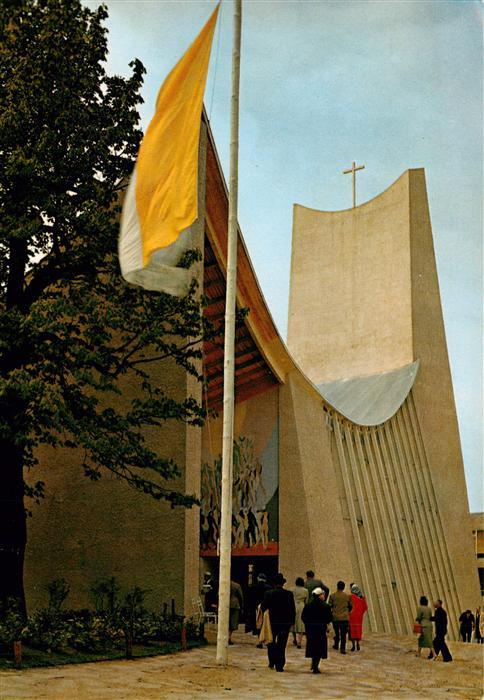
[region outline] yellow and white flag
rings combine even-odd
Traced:
[[[175,267],[183,253],[192,247],[191,226],[198,217],[198,156],[201,114],[211,48],[219,7],[218,5],[199,35],[165,80],[158,95],[155,114],[142,140],[137,160],[123,204],[119,242],[119,256],[122,275],[129,282],[150,290],[163,291],[176,296],[182,296],[187,293],[192,274],[190,270]]]

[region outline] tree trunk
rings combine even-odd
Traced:
[[[26,615],[26,608],[23,577],[24,558],[26,542],[26,518],[24,506],[23,457],[21,448],[5,440],[0,440],[0,453],[2,457],[2,463],[0,487],[0,569],[2,573],[0,577],[0,603],[3,608],[7,598],[11,597],[18,600],[22,614]]]
[[[20,397],[12,397],[7,395],[2,396],[0,407],[0,422],[2,426],[10,428],[8,437],[0,438],[0,453],[2,460],[2,466],[0,474],[0,573],[0,613],[9,598],[16,598],[21,612],[26,617],[26,607],[23,577],[24,558],[26,543],[26,517],[24,505],[23,448],[15,444],[11,436],[15,434],[14,428],[25,407]],[[11,239],[9,247],[9,267],[6,294],[6,312],[16,309],[22,310],[24,294],[24,284],[27,255],[27,242],[23,239]],[[14,345],[0,358],[0,374],[7,379],[10,372],[19,366]]]

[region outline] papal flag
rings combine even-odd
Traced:
[[[190,228],[198,217],[198,156],[201,114],[212,42],[218,11],[218,5],[199,35],[165,80],[158,95],[155,114],[142,140],[136,164],[128,187],[123,205],[119,242],[119,256],[122,275],[129,282],[150,290],[163,291],[180,297],[187,292],[192,275],[190,271],[176,266],[184,252],[192,247]]]

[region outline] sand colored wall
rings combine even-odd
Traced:
[[[414,399],[427,459],[431,469],[432,482],[439,509],[438,516],[441,520],[447,546],[453,562],[453,573],[462,609],[475,607],[480,597],[477,575],[470,570],[474,549],[457,420],[443,320],[427,196],[424,169],[408,170],[411,235],[413,347],[414,357],[420,358],[421,366],[412,392]]]
[[[408,184],[406,176],[402,176],[397,182],[376,198],[354,209],[334,212],[321,212],[298,205],[294,205],[293,234],[288,329],[288,346],[296,361],[311,380],[317,383],[355,376],[363,376],[395,369],[413,361],[410,279]]]
[[[76,607],[90,605],[89,589],[96,580],[115,576],[124,589],[136,585],[149,590],[146,599],[147,606],[157,609],[173,598],[178,612],[191,612],[191,599],[199,594],[200,571],[199,550],[199,508],[175,508],[139,493],[107,474],[98,483],[92,483],[83,474],[82,455],[79,451],[42,448],[38,451],[39,466],[32,475],[33,480],[42,479],[46,484],[46,497],[40,506],[34,506],[34,517],[29,520],[25,568],[25,584],[28,607],[33,609],[46,603],[45,585],[53,579],[64,577],[72,589],[66,605]],[[166,484],[171,489],[200,496],[201,428],[188,427],[182,422],[170,421],[160,428],[145,430],[147,442],[158,454],[174,459],[180,468],[181,477]],[[201,403],[202,385],[171,361],[150,365],[149,369],[154,385],[162,386],[168,395],[179,401],[191,395]],[[199,218],[193,227],[195,244],[203,254],[205,194],[206,127],[202,122],[199,157],[200,179],[198,197]],[[124,377],[119,383],[123,395],[115,400],[122,411],[137,394],[137,380]],[[203,278],[203,260],[193,267],[193,274],[200,282]]]
[[[280,389],[280,491],[279,500],[280,516],[279,520],[280,534],[279,566],[291,585],[297,576],[304,576],[307,569],[313,569],[332,590],[340,578],[348,583],[355,580],[350,554],[352,544],[347,534],[330,446],[321,399],[297,370],[286,376],[286,382]]]
[[[413,388],[395,416],[374,428],[362,429],[348,421],[333,420],[330,427],[335,471],[343,505],[343,517],[350,523],[349,550],[365,586],[370,590],[374,608],[372,627],[379,630],[408,632],[412,623],[413,607],[420,594],[443,598],[449,612],[452,636],[457,637],[456,619],[462,609],[479,604],[479,590],[463,466],[439,292],[423,168],[406,172],[387,190],[373,200],[351,211],[329,213],[295,207],[289,327],[289,346],[302,368],[315,382],[385,372],[418,359],[421,365]]]
[[[183,557],[185,513],[183,509],[170,507],[134,490],[107,474],[98,482],[93,483],[83,475],[81,451],[41,449],[38,455],[40,463],[34,476],[46,482],[46,497],[40,505],[34,507],[33,518],[29,519],[25,571],[25,581],[28,606],[33,609],[46,603],[45,585],[55,578],[65,577],[72,589],[66,604],[73,607],[90,605],[89,589],[97,580],[114,576],[125,589],[134,585],[151,590],[147,597],[148,605],[158,608],[174,596],[178,610],[182,609],[184,565]],[[156,431],[151,430],[148,437],[150,446],[161,454],[173,457],[182,468],[185,462],[185,425],[174,423]],[[181,398],[186,374],[175,367],[167,365],[158,371],[158,378],[172,395]],[[135,384],[124,381],[122,385],[124,396],[135,396]],[[172,483],[173,488],[184,489],[182,478]]]

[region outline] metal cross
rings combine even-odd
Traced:
[[[352,181],[353,203],[353,208],[357,207],[356,206],[356,171],[364,169],[366,167],[363,165],[357,166],[353,160],[351,168],[343,171],[343,174],[347,174],[352,173]]]

